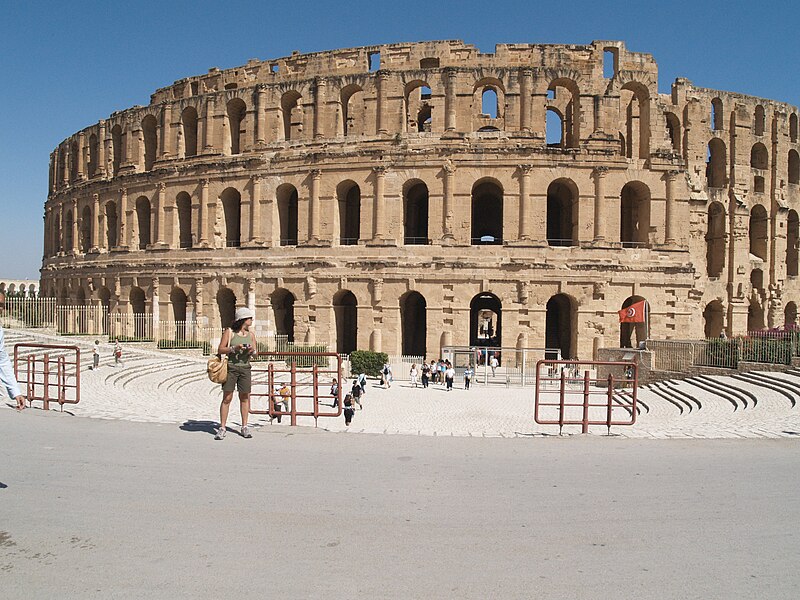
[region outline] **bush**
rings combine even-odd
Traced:
[[[200,341],[174,340],[170,340],[160,339],[157,343],[157,347],[160,349],[204,349],[208,343]]]
[[[369,376],[378,377],[381,373],[384,364],[388,363],[388,354],[381,352],[363,351],[359,350],[350,353],[349,357],[350,361],[351,373],[355,375],[363,372]]]
[[[258,343],[258,349],[259,353],[268,353],[253,358],[253,362],[264,362],[273,361],[277,358],[269,354],[282,352],[293,353],[324,353],[328,352],[327,345],[321,344],[312,345],[287,343],[288,344],[278,344],[277,350],[270,349],[267,344]],[[281,360],[285,360],[287,365],[293,362],[299,367],[310,367],[316,365],[322,367],[329,367],[331,356],[306,356],[304,357],[297,357],[293,360],[287,357],[277,357]]]

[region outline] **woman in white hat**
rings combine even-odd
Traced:
[[[250,405],[251,381],[251,369],[250,358],[257,353],[257,343],[254,333],[250,331],[254,316],[253,311],[246,307],[236,308],[234,322],[231,328],[224,331],[218,349],[219,355],[228,355],[227,380],[222,385],[223,395],[220,411],[220,426],[216,433],[215,440],[222,440],[226,433],[226,423],[234,391],[238,390],[239,394],[242,424],[241,435],[245,438],[251,438],[252,434],[247,424]]]

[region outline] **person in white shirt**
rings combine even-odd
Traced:
[[[499,361],[495,355],[492,355],[489,362],[489,366],[491,367],[493,378],[495,375],[496,369],[499,365]]]
[[[19,384],[16,379],[12,363],[8,354],[5,349],[4,340],[4,330],[0,325],[0,382],[6,390],[9,396],[15,400],[17,404],[17,410],[20,411],[25,408],[25,398],[22,394]]]
[[[92,370],[96,370],[99,368],[100,356],[100,345],[99,340],[95,340],[93,348],[93,365]]]
[[[446,385],[446,391],[452,391],[453,387],[453,383],[455,375],[455,370],[450,362],[446,361],[445,379]]]
[[[418,372],[416,364],[412,364],[410,371],[410,377],[411,383],[416,389],[417,385],[417,382]]]

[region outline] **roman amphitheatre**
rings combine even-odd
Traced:
[[[797,108],[782,102],[700,87],[685,79],[674,80],[669,93],[659,93],[657,65],[652,55],[629,51],[620,41],[595,41],[587,45],[500,44],[492,54],[453,40],[353,48],[251,61],[239,67],[188,77],[153,92],[148,103],[107,115],[61,142],[51,155],[40,291],[63,304],[97,304],[110,314],[134,315],[137,323],[164,320],[228,325],[235,305],[251,305],[260,321],[291,341],[322,344],[343,353],[362,348],[407,355],[437,355],[444,346],[484,345],[525,348],[558,348],[565,357],[593,358],[601,348],[634,346],[645,338],[670,339],[728,336],[795,323],[797,317],[800,174]],[[649,309],[647,323],[620,324],[617,310],[643,300]]]

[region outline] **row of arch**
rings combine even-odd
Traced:
[[[709,188],[724,188],[728,182],[727,150],[725,143],[722,139],[715,137],[710,140],[707,149],[706,177]],[[757,141],[751,148],[750,159],[750,165],[756,172],[753,176],[753,192],[765,192],[765,176],[760,172],[769,170],[769,153],[765,145]],[[800,155],[796,149],[790,149],[787,154],[787,168],[788,182],[792,184],[800,184]]]
[[[722,336],[725,329],[725,308],[721,300],[713,300],[707,304],[703,311],[704,331],[705,338],[717,338]],[[764,306],[753,297],[748,305],[747,332],[763,331],[766,327],[766,323]],[[798,325],[798,309],[796,301],[786,302],[783,312],[784,317],[783,327],[787,329],[795,329]]]
[[[710,111],[710,125],[712,130],[717,131],[724,129],[724,104],[721,98],[716,97],[711,100]],[[752,130],[754,135],[759,136],[764,136],[766,129],[766,112],[764,106],[760,104],[755,107],[753,115]],[[789,131],[790,141],[794,143],[798,141],[798,115],[794,112],[789,115]]]

